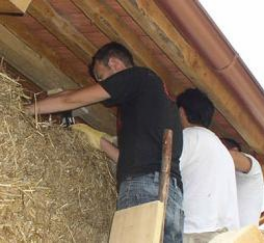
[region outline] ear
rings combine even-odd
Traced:
[[[181,119],[185,117],[186,117],[186,115],[185,111],[181,106],[179,109],[179,112]]]
[[[240,152],[238,148],[236,147],[234,147],[229,150],[231,151],[235,151]]]
[[[113,71],[118,72],[125,69],[126,68],[123,62],[119,59],[115,57],[110,57],[108,63],[108,65]]]

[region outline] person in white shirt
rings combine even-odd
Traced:
[[[240,223],[240,226],[243,227],[252,224],[259,226],[259,220],[261,213],[262,209],[263,197],[263,176],[261,167],[258,161],[251,155],[242,152],[240,144],[234,140],[229,138],[223,138],[221,139],[224,144],[229,150],[234,162],[236,170],[237,191]]]
[[[212,119],[214,111],[214,107],[212,103],[205,94],[197,89],[188,89],[177,97],[177,102],[183,127],[183,151],[180,160],[180,165],[182,176],[184,193],[183,206],[185,215],[184,226],[184,243],[206,243],[218,234],[224,231],[239,228],[239,224],[235,170],[231,155],[216,135],[208,129]]]

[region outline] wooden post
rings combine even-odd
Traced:
[[[168,196],[170,181],[171,160],[172,156],[172,142],[173,134],[172,130],[166,129],[164,133],[163,142],[162,161],[160,179],[159,195],[159,199],[163,204],[164,202],[164,210],[162,227],[160,243],[163,243],[164,230],[166,215],[166,209]]]

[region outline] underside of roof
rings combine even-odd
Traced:
[[[134,55],[137,65],[147,66],[155,71],[166,84],[171,95],[176,95],[189,87],[197,87],[207,93],[217,108],[211,129],[220,136],[232,137],[242,144],[245,150],[252,153],[262,161],[262,156],[264,149],[264,97],[263,92],[238,55],[229,44],[197,1],[167,0],[150,1],[146,0],[107,0],[103,1],[93,0],[36,0],[30,1],[0,0],[0,56],[3,57],[9,71],[23,77],[25,86],[35,92],[45,91],[60,88],[64,89],[80,87],[93,84],[94,80],[88,74],[87,65],[98,48],[110,41],[119,41],[128,47]],[[115,130],[115,110],[108,109],[99,104],[80,109],[76,113],[90,124],[97,128],[113,134]],[[18,7],[17,2],[25,4]]]

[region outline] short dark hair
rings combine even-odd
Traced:
[[[181,106],[184,110],[186,114],[188,122],[195,124],[200,125],[207,128],[210,126],[214,112],[214,106],[210,99],[208,98],[206,94],[197,89],[193,89],[191,88],[186,90],[177,97],[177,104],[180,109]]]
[[[222,142],[226,147],[228,150],[236,148],[241,152],[242,150],[240,144],[238,142],[231,138],[220,138]]]
[[[110,57],[115,57],[121,60],[127,67],[134,66],[134,62],[133,57],[129,50],[123,45],[119,43],[115,42],[111,42],[107,44],[106,44],[99,49],[95,54],[92,59],[92,61],[90,65],[89,66],[89,71],[91,76],[94,77],[94,68],[96,61],[101,61],[106,66],[108,66],[108,64]]]

